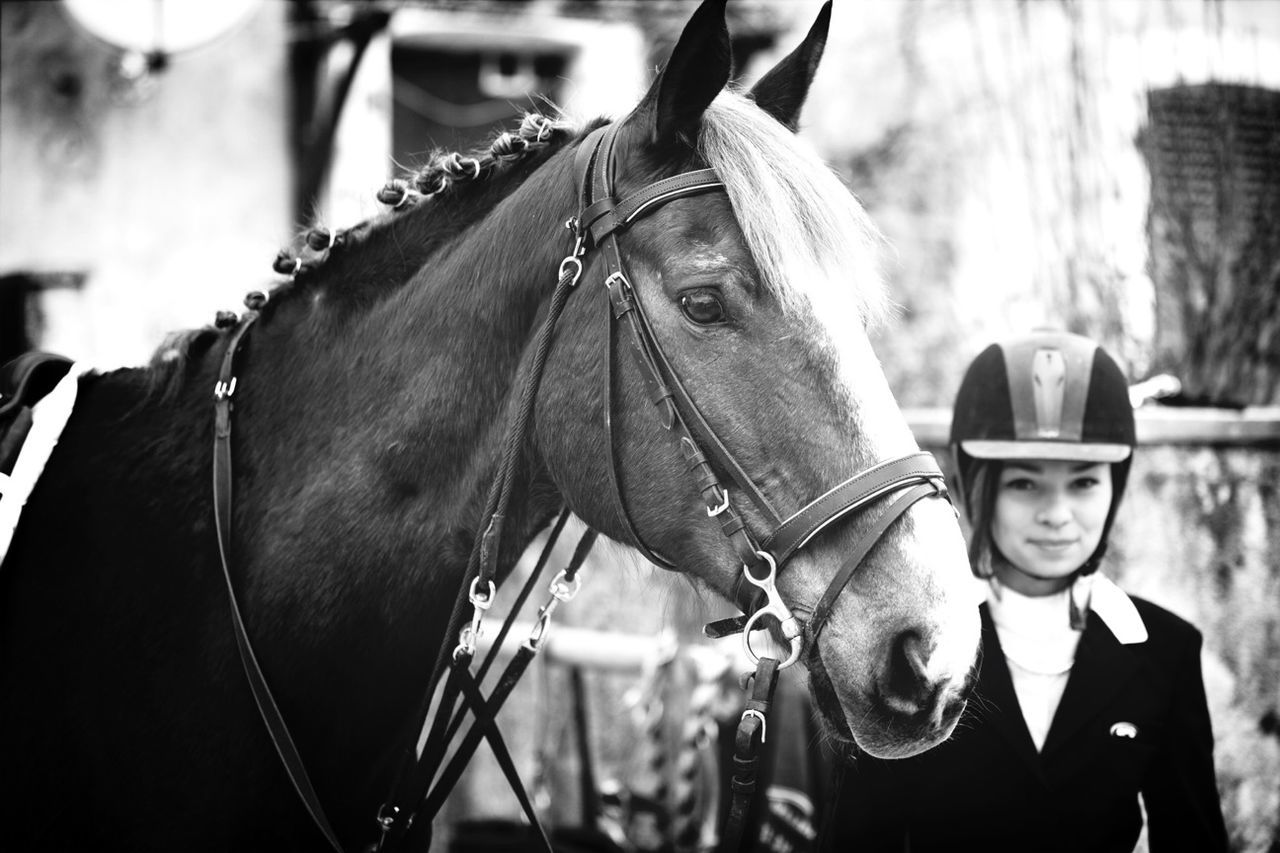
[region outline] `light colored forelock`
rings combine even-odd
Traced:
[[[759,269],[765,287],[788,309],[807,303],[821,316],[825,311],[853,308],[867,325],[881,320],[887,305],[878,260],[884,241],[855,197],[809,145],[740,94],[729,90],[721,93],[704,114],[699,140],[699,152],[722,181],[747,245]]]

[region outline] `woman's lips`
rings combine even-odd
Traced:
[[[1052,551],[1056,551],[1065,550],[1075,545],[1078,540],[1071,539],[1069,540],[1029,540],[1031,544],[1039,548]]]

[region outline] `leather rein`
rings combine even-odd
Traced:
[[[709,637],[742,631],[745,654],[757,665],[754,690],[738,731],[739,757],[728,833],[741,834],[747,795],[754,787],[754,750],[763,740],[765,719],[778,671],[796,662],[807,644],[816,656],[818,638],[840,594],[875,543],[913,504],[929,496],[947,497],[943,475],[931,453],[920,452],[885,461],[848,478],[784,519],[715,433],[674,370],[625,271],[617,239],[635,222],[671,200],[724,189],[713,169],[700,169],[659,180],[619,201],[612,194],[617,123],[592,131],[581,143],[575,159],[575,181],[580,193],[579,213],[566,224],[574,233],[574,247],[560,265],[559,280],[538,338],[517,415],[508,429],[504,456],[491,490],[464,584],[455,603],[445,637],[461,636],[451,655],[446,644],[433,671],[395,785],[378,813],[379,851],[407,842],[411,829],[429,833],[430,822],[481,736],[489,739],[503,766],[512,764],[494,724],[494,716],[544,637],[550,612],[576,590],[576,574],[595,535],[589,531],[568,567],[551,585],[552,596],[541,610],[536,628],[486,701],[467,669],[475,653],[481,615],[492,605],[502,532],[519,448],[524,444],[545,361],[563,305],[581,277],[587,252],[598,251],[604,263],[610,312],[605,414],[612,500],[631,543],[657,565],[675,569],[672,562],[649,547],[636,528],[621,488],[614,432],[614,358],[620,325],[663,427],[677,439],[689,473],[743,568],[743,579],[754,589],[748,615],[707,625]],[[330,825],[255,656],[239,607],[229,567],[231,500],[231,402],[236,386],[234,361],[242,341],[266,300],[253,292],[226,346],[216,384],[213,483],[215,526],[238,649],[258,708],[293,786],[333,851],[344,850]],[[775,579],[791,557],[837,520],[887,498],[887,504],[814,605],[795,608],[812,615],[802,624],[778,592]],[[749,636],[767,615],[776,619],[792,648],[783,662],[755,654]],[[431,792],[424,814],[417,812],[461,722],[460,699],[468,702],[478,721]],[[721,474],[726,474],[738,495],[744,495],[773,528],[760,538],[753,534]],[[449,675],[422,755],[415,752],[440,675],[447,669]],[[533,824],[538,822],[511,767],[507,775]],[[497,651],[495,645],[480,672],[481,678]],[[550,540],[538,563],[544,564],[555,538]],[[473,607],[471,624],[465,624],[467,603]]]

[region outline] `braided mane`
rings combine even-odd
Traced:
[[[280,250],[273,264],[274,271],[296,279],[313,277],[331,257],[354,248],[354,244],[373,235],[381,226],[395,223],[398,218],[435,198],[458,198],[457,194],[465,185],[476,184],[489,189],[494,179],[512,174],[515,167],[555,147],[569,136],[573,128],[568,124],[534,113],[524,115],[517,132],[501,132],[483,149],[466,154],[437,150],[430,157],[427,165],[385,184],[377,193],[377,199],[391,209],[386,214],[363,221],[348,229],[333,230],[317,225],[302,232],[296,242],[302,244],[296,249],[290,247]],[[436,247],[442,242],[438,231],[424,236]],[[449,217],[456,222],[456,211],[450,210]],[[453,227],[447,234],[457,233]]]
[[[766,285],[784,305],[813,303],[819,316],[847,316],[848,307],[869,322],[883,314],[885,302],[877,262],[879,236],[858,203],[825,164],[795,136],[738,93],[723,92],[706,112],[697,148],[721,177],[748,245],[759,265]],[[517,131],[499,133],[484,149],[467,153],[436,151],[425,166],[385,184],[376,194],[389,211],[339,231],[316,225],[298,234],[297,248],[282,249],[272,266],[290,278],[271,289],[263,309],[264,318],[303,293],[321,293],[349,313],[379,300],[412,277],[434,253],[472,225],[533,172],[537,164],[580,131],[591,129],[533,113],[525,115]],[[234,324],[235,316],[226,311],[213,326],[171,335],[151,357],[152,387],[170,390],[183,366],[210,347],[220,330]]]
[[[377,197],[389,210],[345,229],[333,230],[317,224],[299,233],[294,246],[281,249],[272,265],[276,272],[290,277],[269,289],[262,309],[264,316],[295,300],[299,294],[320,291],[355,311],[381,297],[408,280],[439,249],[517,187],[538,163],[573,136],[577,127],[540,114],[526,114],[515,132],[501,132],[484,149],[467,153],[435,151],[425,166],[390,181],[377,191]],[[219,312],[214,325],[173,333],[155,351],[149,364],[149,393],[168,397],[179,385],[186,366],[211,347],[221,331],[234,325],[237,318],[233,312]],[[245,303],[261,304],[263,295],[251,292]]]

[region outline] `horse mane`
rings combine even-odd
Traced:
[[[704,113],[698,141],[699,155],[717,172],[724,186],[746,243],[760,271],[763,284],[786,309],[808,301],[818,316],[841,317],[854,310],[867,326],[882,320],[888,309],[878,257],[885,242],[855,197],[812,147],[741,94],[728,89],[720,94]]]
[[[301,230],[291,245],[277,253],[272,269],[289,277],[267,290],[263,318],[306,296],[322,292],[331,300],[340,300],[345,310],[356,310],[386,296],[410,279],[432,255],[509,194],[551,154],[579,132],[575,126],[534,112],[524,115],[517,131],[498,133],[486,147],[465,153],[435,150],[425,165],[383,185],[376,197],[390,209],[339,231],[316,225]],[[180,386],[188,365],[200,358],[222,331],[234,325],[235,314],[221,311],[215,325],[173,333],[156,349],[148,363],[148,397],[168,398]],[[583,133],[600,122],[583,127]]]
[[[809,303],[818,317],[848,316],[851,309],[866,325],[880,321],[887,309],[878,258],[883,239],[851,192],[810,146],[740,93],[726,89],[704,112],[697,153],[718,173],[766,289],[787,309]],[[273,263],[275,271],[290,277],[269,289],[263,317],[309,294],[322,293],[351,312],[386,296],[408,280],[435,253],[517,187],[551,152],[602,123],[598,120],[580,127],[535,113],[525,114],[517,131],[499,133],[485,148],[468,153],[436,151],[422,168],[387,183],[376,195],[390,210],[338,231],[315,225],[297,234],[294,247],[281,250]],[[157,349],[148,363],[148,395],[170,396],[179,386],[188,369],[235,320],[227,311],[212,325],[171,334]]]

